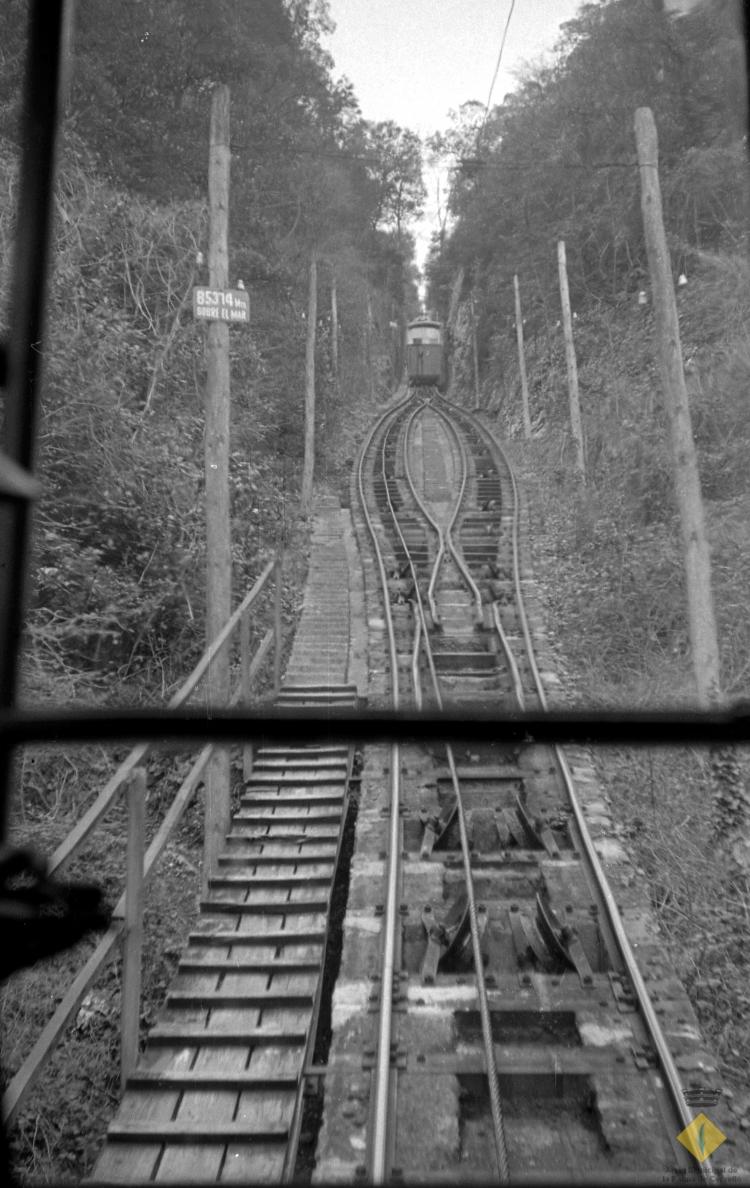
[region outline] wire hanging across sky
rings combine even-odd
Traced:
[[[485,126],[488,116],[494,88],[499,72],[508,31],[515,6],[515,0],[511,0],[510,7],[506,21],[501,41],[497,60],[488,96],[483,119],[477,135],[477,145]]]

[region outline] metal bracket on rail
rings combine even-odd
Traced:
[[[625,975],[610,971],[609,976],[610,984],[617,1008],[620,1013],[634,1013],[637,1009],[637,1000],[634,988],[629,978]]]
[[[560,852],[551,830],[543,817],[532,817],[518,795],[515,799],[515,810],[504,809],[496,814],[496,822],[504,845],[512,839],[520,848],[544,849],[549,856],[556,859],[560,857]]]
[[[562,924],[553,909],[547,897],[538,892],[536,899],[537,912],[535,921],[518,911],[517,905],[511,905],[510,918],[511,930],[516,950],[521,958],[533,958],[545,969],[555,962],[561,963],[575,969],[584,985],[589,987],[593,982],[592,970],[577,931],[572,925]]]
[[[463,966],[470,955],[472,947],[467,895],[463,894],[453,902],[442,922],[437,920],[431,904],[426,904],[422,912],[422,922],[427,938],[427,946],[423,959],[420,972],[422,980],[425,984],[434,983],[439,964],[446,962]],[[488,915],[486,909],[482,907],[477,910],[477,920],[480,938],[484,936],[487,927]]]
[[[396,605],[407,604],[413,596],[413,581],[398,576],[389,578],[387,583],[392,603]]]
[[[640,1047],[636,1046],[631,1046],[631,1051],[635,1065],[639,1070],[644,1071],[650,1068],[658,1068],[659,1063],[656,1052],[648,1043]]]
[[[509,915],[513,940],[516,951],[523,964],[530,958],[535,959],[543,968],[549,964],[550,955],[536,927],[535,922],[519,911],[517,905],[513,904],[510,909]]]
[[[576,928],[572,925],[562,924],[553,909],[547,897],[538,892],[536,898],[538,927],[548,947],[553,954],[576,970],[583,984],[590,985],[593,981],[592,971]]]
[[[542,817],[531,817],[520,797],[516,794],[516,811],[528,838],[533,841],[536,848],[543,848],[551,858],[560,858],[560,852],[551,830]]]
[[[420,849],[420,858],[425,859],[429,858],[435,845],[439,842],[453,821],[456,813],[456,803],[454,799],[444,806],[440,814],[434,814],[423,808],[420,812],[420,820],[424,827],[424,831]]]

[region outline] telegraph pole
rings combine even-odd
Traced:
[[[671,435],[674,485],[680,521],[686,574],[691,648],[694,673],[700,704],[707,707],[716,702],[719,695],[719,653],[711,587],[711,571],[698,468],[682,360],[679,326],[670,261],[664,228],[658,168],[658,143],[655,122],[650,108],[638,108],[635,114],[635,134],[641,182],[641,205],[652,292],[661,382]]]
[[[528,440],[531,436],[531,424],[529,404],[529,395],[525,359],[522,315],[518,275],[514,273],[515,318],[516,322],[516,332],[521,382],[524,434]]]
[[[652,292],[661,382],[668,419],[672,448],[674,489],[680,522],[688,608],[688,625],[693,672],[699,704],[706,709],[721,703],[719,642],[711,585],[711,566],[699,474],[683,366],[679,326],[669,254],[664,227],[658,167],[658,138],[652,110],[646,106],[635,112],[635,135],[641,182],[641,206]],[[746,825],[750,810],[750,798],[733,747],[713,745],[710,750],[714,836],[727,854],[727,870],[747,876],[750,864]]]
[[[479,371],[476,326],[474,300],[473,292],[471,292],[469,301],[470,323],[472,346],[473,376],[474,380],[475,403],[478,408],[480,405],[480,390]]]
[[[572,321],[567,272],[565,243],[561,239],[558,243],[558,263],[559,279],[568,381],[571,428],[576,450],[576,468],[583,484],[586,482],[584,443],[580,406],[577,366],[573,336]]]
[[[229,328],[228,322],[216,319],[209,322],[207,337],[207,376],[205,400],[206,573],[207,577],[206,628],[207,647],[218,635],[231,615],[231,539],[229,483],[230,405]],[[209,239],[208,252],[209,282],[212,290],[225,291],[228,286],[228,224],[230,157],[229,134],[230,93],[228,86],[220,85],[214,89],[211,112],[209,163]],[[208,766],[205,793],[204,881],[216,872],[218,853],[229,826],[230,812],[230,754],[226,747],[214,752]],[[206,682],[207,707],[227,707],[230,696],[229,654],[226,648],[211,663]]]
[[[315,355],[317,312],[317,257],[313,249],[309,266],[307,325],[306,342],[304,434],[304,447],[303,470],[301,486],[301,510],[304,515],[310,514],[312,504],[315,451]]]
[[[339,372],[338,329],[337,281],[335,269],[332,269],[331,286],[331,291],[330,295],[331,303],[331,364],[334,381],[338,387]]]

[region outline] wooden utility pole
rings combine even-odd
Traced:
[[[366,292],[366,311],[365,334],[366,361],[369,389],[369,393],[371,404],[374,400],[375,394],[374,364],[372,347],[373,331],[373,318],[371,297],[369,285],[367,283]]]
[[[707,706],[716,703],[720,695],[719,651],[712,596],[710,559],[705,527],[699,474],[691,424],[691,418],[682,362],[680,334],[670,261],[664,228],[658,168],[658,144],[655,122],[650,108],[638,108],[635,114],[635,134],[641,183],[641,205],[651,283],[661,382],[669,422],[673,459],[673,478],[681,529],[687,589],[689,629],[694,674],[700,705]]]
[[[569,393],[571,428],[576,450],[576,467],[582,482],[586,482],[584,443],[580,405],[576,357],[573,336],[571,310],[567,274],[565,243],[561,239],[558,243],[558,265],[566,359]]]
[[[331,288],[331,366],[335,385],[338,386],[339,371],[338,328],[337,287],[336,271],[332,269]]]
[[[469,308],[470,310],[470,324],[472,344],[473,373],[474,379],[475,403],[478,408],[480,404],[480,389],[479,376],[478,353],[476,328],[475,315],[473,292],[470,296]]]
[[[207,583],[206,636],[208,645],[220,632],[231,614],[231,552],[229,474],[230,416],[229,326],[227,322],[214,320],[209,323],[207,337],[207,377],[205,401],[205,459]],[[230,97],[228,86],[221,85],[214,89],[211,112],[209,164],[209,241],[208,250],[209,282],[212,289],[221,291],[228,287],[228,222],[230,165],[229,124]],[[227,748],[213,753],[207,769],[205,801],[204,880],[216,872],[219,850],[229,826],[230,810],[230,757]],[[227,707],[230,695],[229,651],[223,650],[212,662],[207,675],[206,698],[208,706]]]
[[[452,282],[446,329],[446,339],[449,344],[455,343],[457,339],[456,331],[460,300],[464,278],[464,268],[460,267]],[[445,348],[444,353],[448,386],[448,397],[452,398],[454,390],[455,370],[453,364],[453,352]]]
[[[315,434],[315,355],[317,308],[317,259],[313,251],[309,268],[309,288],[307,322],[305,379],[304,453],[301,493],[301,507],[303,514],[308,515],[311,510],[313,487]]]
[[[522,402],[524,433],[528,440],[531,436],[531,424],[529,404],[529,397],[525,359],[522,314],[518,275],[514,273],[515,317],[522,395]]]

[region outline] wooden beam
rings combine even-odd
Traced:
[[[231,528],[229,482],[230,403],[229,327],[226,322],[214,319],[208,325],[205,410],[206,620],[206,637],[208,643],[220,633],[231,614]],[[208,189],[209,193],[209,280],[212,288],[221,291],[228,287],[228,223],[230,156],[229,137],[229,87],[221,85],[214,89],[211,112]],[[230,752],[223,748],[212,753],[205,788],[204,876],[209,877],[216,870],[218,852],[230,821]],[[230,660],[223,649],[214,658],[207,675],[206,700],[209,706],[224,707],[229,700]]]
[[[525,358],[522,313],[518,275],[514,273],[514,287],[516,332],[522,395],[522,409],[524,429],[524,435],[528,440],[531,436],[531,424],[529,404],[529,397]]]
[[[585,485],[586,477],[584,442],[580,405],[578,379],[567,272],[565,243],[561,239],[558,243],[558,263],[559,281],[569,394],[570,420],[576,455],[576,469],[581,480]]]
[[[658,141],[652,109],[645,107],[636,110],[634,125],[641,184],[641,206],[650,276],[658,347],[658,362],[672,445],[674,489],[680,522],[687,591],[689,631],[693,668],[699,703],[706,708],[718,702],[720,694],[719,649],[711,586],[711,569],[697,458],[693,436],[689,403],[683,368],[679,324],[669,254],[664,227],[658,168]]]

